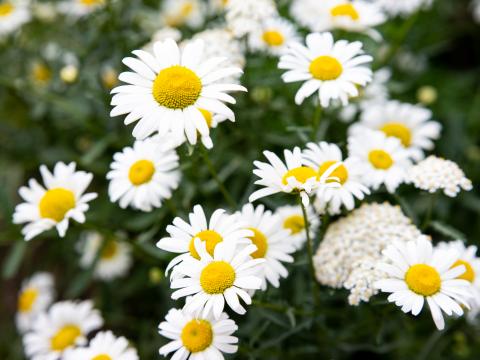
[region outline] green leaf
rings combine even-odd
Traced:
[[[27,241],[21,240],[16,242],[14,246],[11,249],[4,264],[2,271],[2,278],[6,279],[10,278],[16,274],[25,254],[27,247]]]
[[[450,225],[448,225],[442,222],[438,221],[431,221],[430,226],[435,230],[441,234],[446,236],[452,239],[455,239],[466,240],[466,237],[464,233]]]

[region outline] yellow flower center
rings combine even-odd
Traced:
[[[263,41],[269,45],[270,46],[279,46],[283,45],[284,41],[284,37],[279,31],[275,30],[268,30],[263,33],[262,37]]]
[[[149,160],[139,160],[133,164],[130,168],[129,173],[129,180],[133,185],[138,186],[148,182],[151,180],[155,172],[155,168],[153,162]]]
[[[7,2],[0,4],[0,17],[4,16],[8,16],[9,15],[14,11],[14,7],[11,3]]]
[[[235,280],[236,276],[235,271],[232,266],[228,263],[224,261],[215,261],[208,264],[202,271],[200,277],[200,283],[204,291],[208,294],[222,294],[224,291],[232,286]]]
[[[343,68],[341,64],[338,60],[333,57],[329,56],[319,56],[310,63],[309,70],[313,77],[316,79],[324,81],[334,80],[338,78],[343,72]]]
[[[86,6],[93,6],[100,5],[104,3],[104,0],[80,0],[81,3]]]
[[[248,228],[249,230],[253,231],[254,235],[248,238],[252,241],[253,244],[257,246],[257,250],[251,254],[251,257],[256,259],[257,258],[264,258],[266,253],[268,249],[268,242],[266,236],[259,230],[255,228]]]
[[[59,222],[64,219],[66,213],[70,210],[75,207],[76,203],[74,193],[70,190],[62,188],[54,188],[46,191],[39,203],[39,210],[41,218],[48,218]]]
[[[202,320],[193,319],[184,326],[181,333],[181,339],[183,344],[186,349],[192,353],[200,352],[208,348],[211,344],[213,340],[213,332],[211,324],[207,321],[202,319]]]
[[[210,129],[212,126],[213,115],[210,111],[200,108],[197,109],[201,112],[207,123],[207,125]]]
[[[410,129],[405,126],[404,124],[397,122],[391,122],[386,124],[380,129],[380,130],[384,132],[386,136],[398,138],[405,147],[407,147],[411,145],[411,141],[412,135]]]
[[[32,72],[33,79],[38,82],[42,83],[46,83],[51,79],[52,75],[52,73],[49,68],[45,65],[40,63],[37,63],[33,65]]]
[[[18,299],[18,310],[21,312],[25,313],[31,311],[32,308],[37,298],[38,298],[39,292],[36,288],[27,288],[21,293]]]
[[[441,280],[440,276],[438,272],[434,267],[424,264],[416,264],[411,266],[408,270],[405,275],[405,280],[410,290],[420,295],[427,296],[433,295],[439,291],[441,287]]]
[[[293,234],[297,234],[304,230],[305,226],[305,224],[303,216],[299,215],[292,215],[285,219],[283,225],[284,228],[290,230],[292,235]]]
[[[349,17],[353,20],[358,20],[359,18],[359,14],[353,5],[349,3],[344,3],[346,4],[341,4],[334,7],[330,9],[331,16],[336,17],[341,16],[345,16]]]
[[[180,10],[180,12],[181,16],[186,17],[191,14],[191,13],[193,10],[193,4],[189,2],[184,4],[183,4]]]
[[[101,354],[99,355],[98,355],[92,358],[92,360],[113,360],[109,355],[105,354]]]
[[[293,177],[299,182],[303,184],[304,183],[309,179],[312,178],[317,178],[318,180],[318,175],[313,168],[308,167],[304,166],[301,166],[296,168],[288,170],[285,174],[282,179],[282,183],[286,185],[288,184],[287,179],[291,177]]]
[[[339,183],[343,185],[348,179],[348,171],[344,165],[342,164],[335,168],[335,170],[328,176],[332,178],[332,179],[328,179],[326,183],[337,182],[341,182]],[[338,162],[336,161],[326,161],[320,166],[319,171],[319,176],[322,176],[331,166],[336,164]]]
[[[452,268],[460,265],[464,265],[466,270],[463,274],[456,278],[466,280],[472,283],[474,282],[475,278],[475,272],[472,266],[467,262],[463,260],[457,260],[452,266]]]
[[[79,327],[75,325],[66,325],[57,332],[51,339],[51,349],[55,351],[62,351],[69,347],[74,345],[77,338],[81,335],[81,331]]]
[[[369,152],[368,158],[370,162],[376,169],[385,170],[389,169],[393,164],[393,160],[391,156],[386,152],[383,150],[373,150]]]
[[[223,241],[223,239],[221,235],[215,231],[211,230],[203,230],[196,234],[191,240],[189,245],[189,249],[191,256],[197,259],[200,259],[200,257],[194,246],[194,239],[199,238],[201,240],[206,242],[206,249],[209,254],[213,256],[215,247],[219,243]]]
[[[118,251],[118,246],[116,242],[112,240],[111,240],[107,242],[102,251],[101,256],[102,259],[107,260],[114,258]]]
[[[202,89],[202,84],[200,78],[191,70],[182,66],[176,65],[160,71],[153,83],[153,88],[152,90],[154,99],[161,105],[170,109],[183,109],[194,104],[199,97]]]

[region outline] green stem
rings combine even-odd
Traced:
[[[437,198],[437,193],[430,195],[430,199],[429,203],[424,220],[422,224],[421,229],[423,230],[427,229],[431,222],[433,211]]]
[[[309,316],[313,316],[315,314],[312,312],[304,311],[304,310],[289,306],[282,305],[263,302],[257,300],[253,300],[251,305],[258,307],[263,308],[282,313],[286,313],[289,312],[293,313],[297,315]]]
[[[319,125],[322,113],[322,108],[320,104],[319,103],[316,107],[312,121],[312,140],[315,141],[316,141],[318,132]]]

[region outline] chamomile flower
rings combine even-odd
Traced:
[[[76,164],[73,162],[67,165],[62,162],[58,162],[55,166],[52,174],[44,164],[39,168],[43,179],[44,187],[38,183],[35,179],[30,179],[28,187],[24,186],[19,189],[19,194],[26,202],[17,205],[13,217],[13,222],[16,224],[28,223],[22,230],[25,240],[29,240],[41,233],[55,227],[60,237],[64,237],[68,228],[69,220],[72,219],[83,224],[85,220],[85,213],[89,208],[88,202],[96,198],[96,193],[84,193],[92,179],[93,174],[82,171],[76,171]]]
[[[280,284],[279,279],[288,277],[288,271],[282,263],[290,263],[294,260],[291,254],[295,251],[295,247],[291,241],[290,236],[290,231],[282,227],[281,218],[270,211],[265,209],[263,205],[259,205],[255,209],[252,204],[245,204],[239,213],[239,218],[246,224],[247,228],[253,232],[253,236],[248,237],[250,240],[258,249],[250,256],[255,259],[265,259],[263,266],[263,272],[259,275],[263,275],[262,290],[266,290],[267,286],[267,282],[278,288]]]
[[[305,223],[301,206],[286,205],[276,209],[275,214],[280,217],[282,228],[290,232],[289,240],[295,248],[297,250],[301,249],[307,239],[305,228]],[[313,238],[318,230],[320,223],[319,216],[315,214],[313,208],[309,206],[307,209],[307,217],[309,225],[310,237]]]
[[[454,313],[460,316],[464,313],[461,305],[468,307],[468,302],[471,297],[470,284],[467,280],[457,278],[466,272],[466,267],[460,263],[456,263],[460,255],[454,251],[444,251],[432,248],[432,243],[422,236],[414,240],[404,243],[397,242],[384,249],[383,254],[390,262],[378,264],[378,268],[386,273],[388,277],[376,282],[375,286],[383,292],[391,293],[388,298],[388,302],[394,302],[398,306],[402,307],[402,311],[406,313],[410,312],[415,316],[419,314],[424,305],[425,301],[428,303],[435,325],[441,331],[445,324],[442,311],[450,316]]]
[[[98,310],[93,310],[93,303],[89,301],[78,302],[64,301],[53,304],[49,309],[48,312],[40,314],[34,323],[30,332],[25,335],[24,340],[24,346],[26,355],[33,360],[54,360],[62,358],[64,352],[77,346],[86,344],[88,334],[102,326],[103,320]]]
[[[434,145],[432,141],[440,137],[441,125],[437,122],[431,120],[432,114],[430,110],[417,105],[413,105],[396,101],[389,101],[387,102],[372,104],[363,110],[359,123],[353,125],[350,130],[352,134],[364,128],[368,128],[384,132],[386,136],[398,138],[414,160],[419,161],[424,157],[424,151],[433,149]]]
[[[372,78],[372,70],[365,65],[373,60],[370,55],[363,55],[362,43],[357,41],[350,43],[344,40],[335,41],[330,33],[313,33],[306,36],[306,46],[299,43],[292,43],[288,45],[287,52],[280,57],[279,68],[289,70],[281,76],[286,83],[304,81],[295,97],[295,102],[298,106],[308,97],[317,92],[322,107],[328,107],[332,100],[340,100],[343,105],[347,104],[350,97],[356,97],[359,93],[358,86],[364,87]]]
[[[256,200],[279,192],[290,193],[299,193],[302,199],[302,203],[307,207],[309,203],[309,195],[320,187],[337,186],[335,183],[326,183],[334,169],[333,167],[321,175],[313,168],[305,165],[302,156],[300,148],[296,147],[292,151],[288,150],[284,150],[285,163],[275,154],[269,151],[264,151],[264,156],[268,159],[269,163],[254,161],[255,168],[252,172],[260,178],[254,183],[263,187],[250,195],[249,199],[250,203]]]
[[[32,325],[36,318],[41,312],[45,311],[52,302],[55,294],[53,276],[48,273],[43,272],[35,274],[31,277],[23,281],[21,289],[18,295],[17,305],[16,324],[19,332],[24,333],[31,329]]]
[[[407,172],[411,165],[408,151],[404,148],[399,139],[392,137],[388,137],[381,131],[365,130],[355,135],[348,138],[348,145],[349,157],[360,163],[363,167],[362,181],[376,191],[383,183],[389,192],[393,193],[399,185],[406,180]]]
[[[277,16],[277,9],[274,0],[228,0],[226,7],[226,15],[225,15],[227,27],[231,30],[235,37],[239,38],[244,36],[261,28],[262,22],[269,18]]]
[[[228,4],[229,0],[209,0],[209,9],[214,13],[222,13],[225,11]]]
[[[276,17],[265,20],[262,24],[262,26],[249,34],[249,45],[252,50],[266,52],[272,55],[277,56],[281,55],[285,50],[287,44],[293,41],[299,42],[299,37],[293,24],[282,18]]]
[[[173,190],[177,188],[180,181],[181,175],[178,169],[179,163],[179,158],[174,148],[174,143],[158,136],[154,136],[144,140],[137,140],[132,147],[127,147],[113,156],[114,160],[111,164],[111,169],[106,176],[109,181],[109,197],[112,202],[119,202],[120,208],[132,207],[136,209],[148,212],[160,207],[163,200],[171,198]]]
[[[355,198],[362,201],[366,195],[370,194],[369,189],[362,182],[363,167],[357,160],[350,158],[342,159],[342,153],[340,149],[337,145],[324,142],[317,143],[307,143],[307,149],[303,151],[304,162],[309,166],[317,170],[319,175],[323,175],[332,165],[339,164],[330,175],[332,179],[327,181],[333,182],[337,182],[340,186],[321,189],[318,191],[314,206],[319,213],[324,213],[327,211],[331,214],[339,214],[342,206],[351,211],[355,206]]]
[[[19,0],[2,0],[0,3],[0,36],[6,35],[16,30],[26,23],[31,19],[31,16],[27,1]]]
[[[171,340],[170,342],[160,348],[160,354],[166,356],[170,353],[174,352],[172,359],[197,359],[220,360],[224,359],[222,353],[236,353],[238,338],[231,335],[239,328],[229,316],[224,312],[217,320],[212,315],[202,316],[198,316],[184,309],[170,309],[165,318],[165,321],[161,322],[159,326],[159,334]]]
[[[244,228],[237,216],[227,214],[224,209],[217,209],[213,213],[208,221],[201,205],[195,205],[193,211],[189,215],[189,224],[178,216],[173,220],[173,224],[167,226],[166,230],[170,236],[163,238],[157,242],[157,247],[167,252],[179,253],[180,255],[174,258],[167,267],[167,271],[187,258],[191,256],[197,259],[200,259],[194,245],[194,239],[198,238],[206,244],[206,248],[208,253],[213,257],[215,249],[218,244],[223,242],[230,243],[240,243],[249,244],[247,237],[252,236],[253,232]]]
[[[83,17],[92,13],[96,11],[105,6],[106,2],[105,0],[65,0],[58,5],[59,11],[63,13],[71,16],[77,18]]]
[[[392,0],[376,0],[376,2],[388,15],[392,16],[398,16],[407,17],[420,10],[430,8],[434,0],[406,0],[402,1]]]
[[[162,18],[165,25],[172,27],[188,26],[192,28],[196,28],[202,25],[205,15],[205,8],[203,2],[199,0],[167,0],[163,2],[162,13]]]
[[[126,275],[131,266],[132,262],[131,248],[126,242],[118,240],[114,238],[107,238],[98,232],[91,231],[83,234],[79,248],[81,255],[80,262],[80,266],[86,269],[90,268],[95,261],[98,255],[98,259],[95,265],[94,276],[99,279],[109,281]],[[99,255],[100,248],[101,250]]]
[[[136,349],[132,348],[126,338],[122,337],[117,337],[110,331],[96,333],[98,334],[94,337],[86,347],[79,347],[75,349],[67,351],[62,360],[130,360],[138,360],[139,358]]]
[[[248,291],[260,289],[262,282],[261,274],[264,258],[252,259],[251,256],[257,251],[257,247],[251,244],[243,247],[240,251],[237,243],[224,241],[216,245],[213,256],[206,249],[207,243],[199,238],[194,238],[194,246],[199,258],[188,257],[176,268],[183,277],[175,278],[171,283],[171,289],[177,289],[172,295],[172,300],[191,295],[194,296],[185,304],[185,309],[190,312],[201,312],[203,317],[212,312],[215,319],[220,319],[226,303],[233,311],[243,315],[246,311],[240,303],[239,298],[248,305],[252,303]]]
[[[233,111],[223,103],[235,103],[235,99],[226,93],[230,91],[247,91],[241,85],[224,83],[220,80],[231,75],[242,73],[241,69],[233,67],[224,68],[222,64],[225,59],[219,58],[202,59],[204,45],[203,41],[196,41],[187,45],[181,52],[175,41],[170,39],[163,42],[154,43],[154,55],[141,50],[137,50],[133,52],[138,58],[127,57],[122,61],[134,71],[120,74],[119,79],[127,83],[112,90],[114,95],[111,102],[114,107],[110,115],[115,116],[128,114],[124,121],[127,125],[139,120],[133,131],[133,136],[138,139],[143,139],[158,131],[159,135],[165,135],[170,132],[174,138],[180,141],[186,137],[191,144],[195,144],[197,140],[197,132],[204,136],[209,135],[209,129],[206,121],[199,109],[203,109],[216,114],[221,114],[234,122],[235,117]]]

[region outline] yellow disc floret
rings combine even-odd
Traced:
[[[194,246],[194,238],[198,238],[201,240],[206,242],[206,249],[209,254],[213,256],[215,247],[219,243],[223,241],[222,236],[218,232],[211,230],[203,230],[196,234],[191,240],[189,245],[189,249],[191,256],[197,259],[200,259],[200,257]]]
[[[181,333],[181,339],[183,344],[186,349],[192,353],[200,352],[208,348],[211,344],[213,340],[213,332],[211,324],[207,321],[202,319],[201,320],[193,319],[184,326]]]
[[[202,84],[200,78],[191,70],[183,66],[176,65],[160,71],[154,81],[152,91],[154,99],[161,105],[170,109],[183,109],[195,104],[200,95],[202,88]]]
[[[212,126],[213,115],[212,112],[209,111],[201,108],[198,108],[198,109],[202,114],[206,122],[208,127],[211,128]]]
[[[42,218],[48,218],[59,222],[64,219],[66,213],[70,210],[74,208],[76,204],[75,197],[74,193],[70,190],[63,188],[55,188],[49,190],[45,192],[39,203],[39,213]]]
[[[106,0],[80,0],[80,1],[83,5],[88,6],[86,7],[93,6],[102,5],[105,1]]]
[[[348,179],[348,171],[345,166],[342,164],[338,166],[334,169],[334,171],[328,177],[333,179],[327,179],[327,183],[336,182],[340,182],[343,186]],[[326,161],[320,166],[319,171],[319,176],[321,176],[333,165],[337,164],[337,161]]]
[[[299,215],[294,215],[287,217],[284,221],[283,226],[284,228],[290,230],[293,235],[299,233],[305,229],[305,224],[303,216]]]
[[[314,178],[318,179],[318,175],[317,173],[313,168],[304,166],[299,166],[301,167],[294,168],[287,171],[284,175],[282,179],[282,183],[286,185],[288,184],[287,179],[291,178],[289,177],[294,177],[297,181],[303,184],[304,183],[310,178]]]
[[[319,56],[310,63],[309,70],[313,77],[316,79],[324,81],[334,80],[338,78],[343,72],[343,68],[340,62],[336,58],[329,56]]]
[[[9,2],[5,2],[0,4],[0,17],[7,16],[11,14],[14,10],[14,6],[10,3]]]
[[[433,267],[429,265],[423,264],[415,264],[410,267],[407,271],[405,275],[405,280],[410,290],[420,295],[426,296],[430,296],[436,294],[440,290],[441,286],[441,280],[440,275],[437,270]]]
[[[368,158],[371,164],[377,169],[382,170],[386,170],[390,168],[393,164],[393,160],[392,158],[386,151],[382,150],[373,150],[369,152]]]
[[[268,30],[263,33],[262,38],[264,42],[270,46],[274,47],[276,46],[280,46],[284,44],[284,36],[279,31],[275,30]]]
[[[264,258],[268,249],[268,242],[266,236],[259,230],[255,228],[247,228],[252,231],[253,231],[254,235],[249,237],[253,244],[257,246],[257,250],[251,254],[251,257],[256,259],[257,258]]]
[[[32,308],[39,294],[38,290],[35,288],[28,288],[24,290],[23,290],[18,299],[18,311],[21,312],[25,313],[31,311]]]
[[[101,354],[99,355],[98,355],[92,358],[92,360],[113,360],[109,355],[105,354]]]
[[[233,286],[236,276],[235,271],[232,266],[228,263],[224,261],[215,261],[208,264],[202,271],[200,277],[200,284],[205,292],[208,294],[221,294],[227,289]]]
[[[471,266],[469,262],[462,260],[457,260],[452,266],[452,268],[460,265],[464,265],[466,270],[465,271],[462,275],[461,275],[456,278],[466,280],[472,283],[474,282],[475,278],[475,272],[472,266]]]
[[[330,12],[333,17],[337,17],[342,16],[349,17],[353,20],[358,20],[359,18],[359,14],[353,5],[349,3],[344,3],[346,4],[341,4],[334,7],[330,9]]]
[[[384,132],[387,136],[391,137],[395,137],[399,139],[404,146],[407,147],[411,145],[412,135],[410,129],[403,124],[398,122],[389,122],[382,126],[380,130]]]
[[[75,343],[77,338],[81,335],[81,331],[79,327],[75,325],[66,325],[57,332],[51,339],[51,349],[55,351],[62,351],[69,347],[73,346]]]
[[[105,260],[113,259],[118,252],[118,245],[115,241],[111,240],[109,240],[104,247],[101,253],[101,258]]]
[[[148,182],[151,180],[155,172],[155,167],[152,161],[148,160],[139,160],[133,164],[130,168],[129,173],[129,180],[133,185],[138,186]]]

